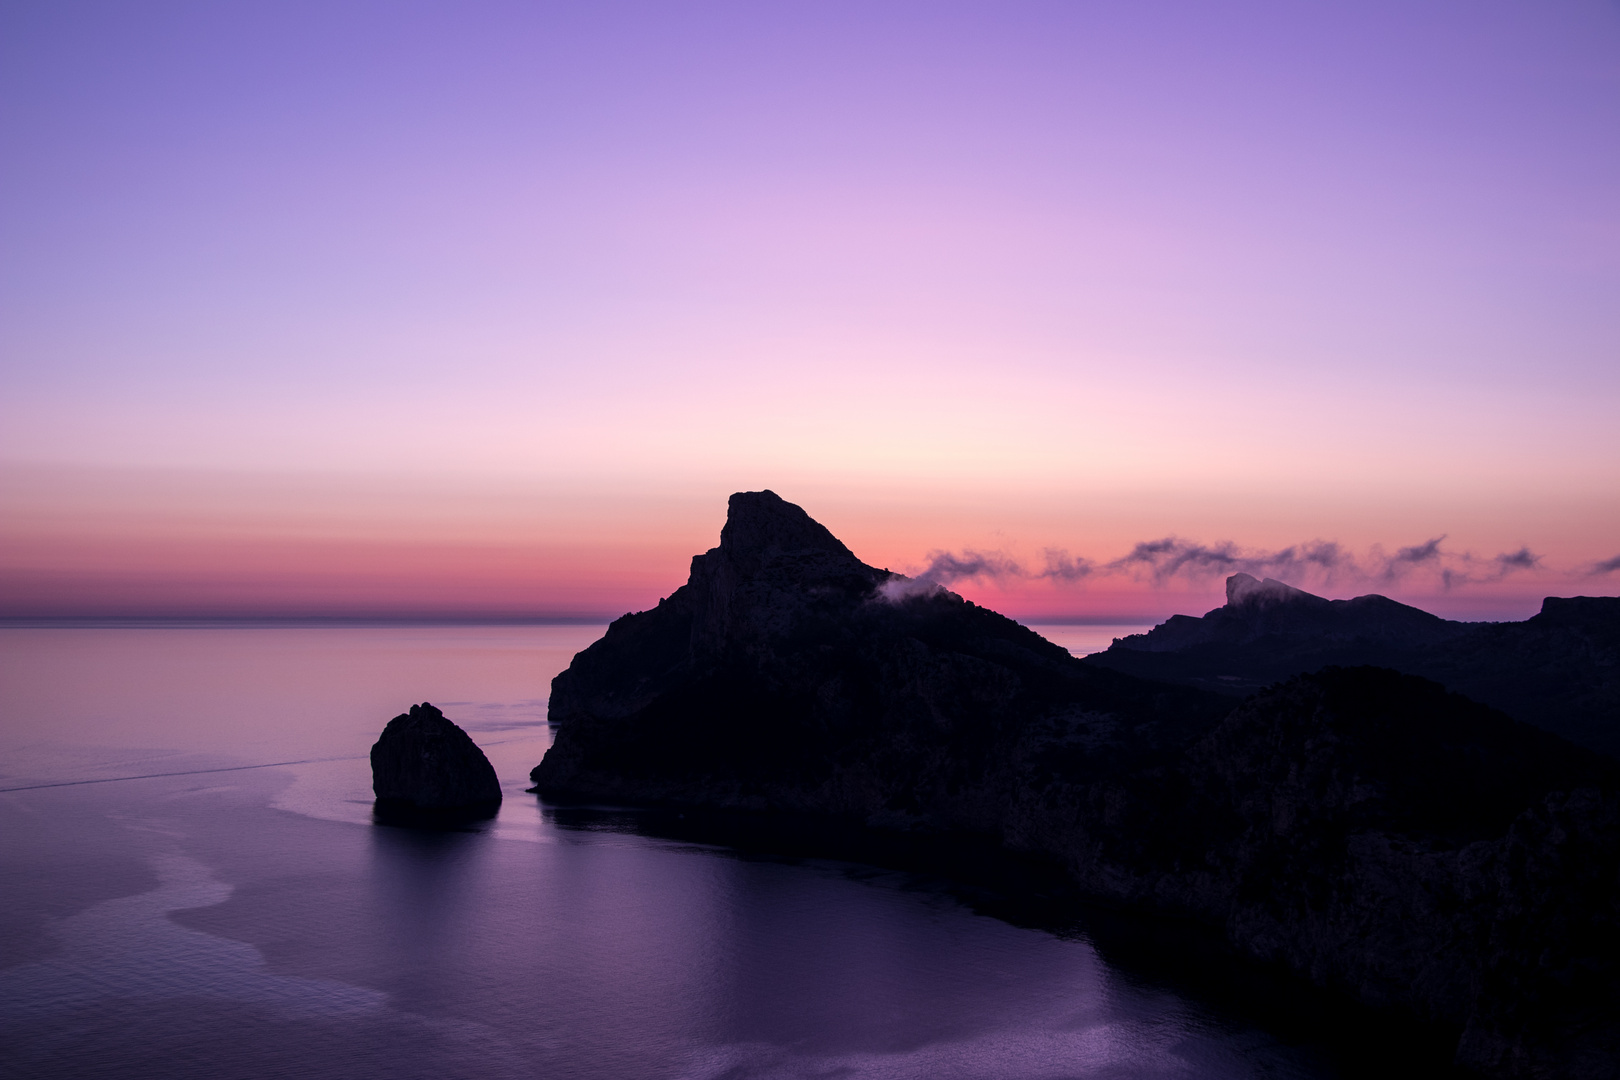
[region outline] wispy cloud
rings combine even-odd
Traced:
[[[930,553],[927,567],[913,576],[916,580],[945,585],[964,579],[1050,579],[1067,582],[1080,581],[1096,572],[1095,564],[1087,559],[1073,556],[1063,549],[1047,549],[1043,552],[1044,566],[1034,570],[1001,552],[983,552],[967,549],[959,553],[937,550]]]
[[[1094,563],[1085,558],[1072,556],[1065,550],[1052,548],[1044,550],[1045,569],[1037,576],[1062,582],[1077,582],[1094,574],[1097,568]]]
[[[1245,549],[1230,541],[1205,544],[1171,537],[1138,542],[1127,555],[1103,565],[1107,573],[1149,576],[1155,583],[1163,584],[1177,577],[1197,579],[1243,572],[1259,576],[1282,573],[1298,575],[1306,571],[1330,574],[1353,562],[1338,543],[1318,540],[1273,551]]]
[[[1521,547],[1518,551],[1499,554],[1488,560],[1475,557],[1470,553],[1454,556],[1453,564],[1441,568],[1441,580],[1444,588],[1449,589],[1463,585],[1500,581],[1512,573],[1524,570],[1534,570],[1540,566],[1543,557],[1532,553],[1528,547]]]
[[[997,579],[1020,578],[1029,576],[1019,563],[998,553],[983,553],[967,549],[959,553],[937,550],[930,553],[928,567],[911,577],[893,578],[879,586],[878,593],[884,599],[895,602],[938,592],[956,581],[968,579]]]
[[[1162,587],[1178,580],[1198,582],[1241,572],[1260,577],[1276,577],[1305,587],[1374,586],[1403,580],[1413,574],[1433,575],[1445,589],[1501,580],[1512,573],[1542,569],[1542,557],[1526,547],[1488,557],[1445,549],[1445,535],[1398,548],[1391,554],[1377,544],[1359,557],[1337,542],[1318,539],[1275,549],[1246,548],[1231,541],[1205,543],[1171,536],[1137,542],[1127,554],[1105,561],[1075,555],[1062,548],[1045,548],[1041,567],[1029,566],[1004,553],[973,550],[931,552],[926,567],[908,579],[884,587],[892,600],[970,580],[1007,582],[1045,580],[1071,585],[1094,578],[1127,577]],[[1608,573],[1620,568],[1620,557],[1597,564],[1592,573]]]
[[[1517,552],[1500,554],[1494,558],[1504,574],[1517,569],[1534,569],[1541,561],[1541,556],[1534,555],[1527,547],[1521,547]]]
[[[1406,568],[1437,563],[1441,560],[1441,544],[1445,535],[1431,539],[1422,544],[1399,548],[1395,555],[1387,560],[1383,570],[1383,577],[1387,580],[1393,580],[1399,577]]]
[[[879,587],[879,594],[885,599],[897,602],[915,596],[932,593],[961,580],[1052,580],[1064,583],[1076,583],[1092,575],[1097,569],[1093,562],[1082,557],[1076,557],[1061,549],[1047,549],[1043,552],[1044,566],[1040,569],[1032,569],[1001,553],[965,550],[959,553],[939,550],[930,553],[927,567],[910,578],[894,578]]]
[[[1019,577],[1027,576],[1026,571],[1015,561],[998,553],[984,553],[966,549],[959,554],[946,551],[930,552],[928,567],[916,576],[919,580],[931,581],[943,585],[962,579],[975,578]]]
[[[1595,563],[1588,572],[1591,576],[1608,574],[1620,570],[1620,553],[1612,558]]]

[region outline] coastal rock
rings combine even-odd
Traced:
[[[499,805],[502,796],[494,768],[472,739],[431,704],[422,702],[389,722],[370,751],[374,792],[379,804],[428,811],[466,810]]]
[[[1137,678],[1077,659],[1019,625],[936,586],[865,565],[806,513],[769,492],[734,494],[719,547],[694,558],[689,582],[651,610],[622,617],[553,681],[550,711],[557,739],[531,776],[543,797],[771,812],[998,844],[1057,863],[1087,896],[1217,926],[1235,949],[1364,1002],[1448,1026],[1458,1036],[1457,1061],[1488,1075],[1514,1078],[1611,1076],[1620,1030],[1620,795],[1614,762],[1415,676],[1375,667],[1329,668],[1275,685],[1245,701]],[[1408,649],[1446,646],[1458,626],[1380,597],[1340,602],[1238,578],[1212,642],[1249,635],[1246,645],[1338,635],[1334,648],[1368,641]],[[1590,612],[1549,603],[1549,613],[1589,634]]]
[[[1002,793],[1024,771],[1021,763],[1055,746],[1084,747],[1085,767],[1100,772],[1170,752],[1193,732],[1206,730],[1225,711],[1221,698],[1090,668],[1032,631],[939,587],[866,565],[802,509],[769,491],[733,494],[719,546],[693,559],[689,582],[652,609],[620,618],[553,681],[549,709],[556,741],[530,776],[541,794],[552,797],[805,812],[905,828],[950,828],[998,834]]]
[[[1199,617],[1175,615],[1149,632],[1118,639],[1108,651],[1087,657],[1087,663],[1126,673],[1241,696],[1290,677],[1332,666],[1376,665],[1420,675],[1589,748],[1620,758],[1620,597],[1546,598],[1541,613],[1520,623],[1466,623],[1447,620],[1378,595],[1331,601],[1278,582],[1237,573],[1227,580],[1227,603]]]

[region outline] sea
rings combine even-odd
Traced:
[[[1362,1075],[1369,1045],[1354,1025],[1319,1022],[1326,1006],[1303,1005],[1291,988],[1273,995],[1263,974],[1227,977],[1223,964],[1151,925],[1121,930],[1116,916],[1075,910],[1026,918],[974,888],[920,871],[742,849],[662,834],[633,809],[549,807],[524,789],[551,739],[545,707],[549,681],[604,627],[251,624],[9,625],[0,640],[0,1077],[98,1078],[702,1078],[1308,1078]],[[389,718],[422,700],[436,704],[487,752],[501,780],[505,801],[494,819],[445,830],[404,827],[374,819],[367,750]],[[1036,627],[1075,653],[1094,651],[1133,627]]]

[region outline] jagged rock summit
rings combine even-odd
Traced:
[[[498,805],[502,798],[498,780],[491,763],[471,738],[430,703],[421,703],[390,721],[370,751],[374,792],[380,806],[427,811],[470,810]]]
[[[1248,574],[1240,572],[1229,577],[1226,582],[1227,607],[1258,607],[1278,603],[1297,603],[1316,604],[1329,603],[1321,598],[1271,578],[1259,580]]]
[[[622,617],[553,681],[549,712],[557,738],[531,777],[546,796],[829,813],[874,823],[993,830],[985,791],[1046,739],[1084,736],[1097,758],[1150,752],[1187,724],[1213,723],[1219,703],[1194,692],[1154,686],[1089,668],[1027,628],[938,587],[909,588],[912,579],[867,565],[799,507],[765,491],[733,494],[719,546],[693,559],[689,581],[651,610]]]
[[[728,517],[722,529],[718,552],[745,574],[758,573],[773,561],[784,558],[803,567],[819,559],[842,568],[861,565],[851,551],[828,530],[797,505],[787,502],[772,491],[734,493],[728,501]],[[700,555],[706,564],[716,561]]]

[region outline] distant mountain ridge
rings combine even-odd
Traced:
[[[1106,651],[1087,657],[1088,663],[1141,677],[1169,681],[1231,695],[1243,695],[1288,678],[1334,666],[1376,665],[1426,677],[1519,719],[1611,756],[1620,757],[1620,597],[1545,598],[1540,614],[1518,623],[1470,623],[1448,620],[1377,594],[1331,601],[1277,581],[1238,573],[1227,580],[1227,603],[1199,617],[1176,615],[1148,632],[1119,639]]]
[[[1227,603],[1201,617],[1175,615],[1149,632],[1121,639],[1120,647],[1152,652],[1174,652],[1205,644],[1246,644],[1273,635],[1306,638],[1322,645],[1361,642],[1403,646],[1434,643],[1454,636],[1466,626],[1373,593],[1347,600],[1328,600],[1273,579],[1258,580],[1243,572],[1226,579]]]

